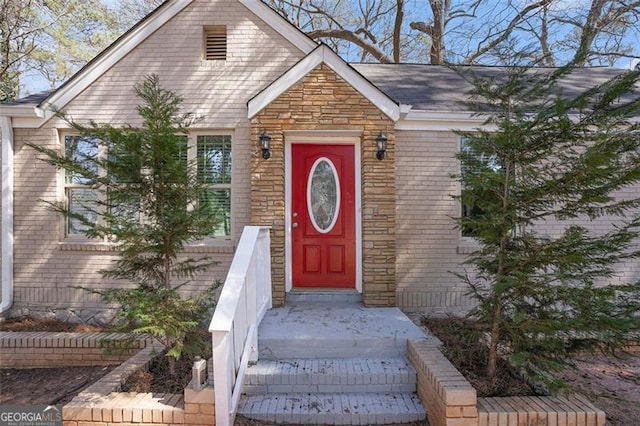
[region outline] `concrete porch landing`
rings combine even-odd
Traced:
[[[397,308],[365,308],[360,302],[328,300],[323,296],[320,301],[297,301],[281,308],[272,309],[267,312],[258,329],[259,361],[247,368],[244,385],[245,394],[240,401],[238,413],[247,418],[280,424],[383,425],[395,423],[424,422],[426,413],[417,394],[417,373],[408,358],[408,340],[426,340],[425,334]]]
[[[430,338],[397,308],[367,308],[359,303],[334,303],[330,304],[320,303],[300,302],[268,310],[259,328],[258,334],[259,358],[272,360],[283,359],[382,357],[407,356],[407,339],[434,339],[434,344],[439,343],[434,338]]]

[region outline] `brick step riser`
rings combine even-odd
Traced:
[[[357,414],[343,414],[323,413],[320,414],[282,415],[256,415],[251,417],[252,420],[278,424],[301,425],[383,425],[424,421],[424,416],[418,415],[412,416],[408,416],[399,422],[397,413]],[[379,418],[382,420],[375,420]]]
[[[294,384],[248,385],[243,385],[243,392],[248,395],[288,393],[409,393],[416,392],[416,383],[412,384],[350,384],[340,385],[318,384]]]
[[[271,395],[262,399],[249,398],[242,401],[239,410],[239,414],[251,419],[279,424],[312,424],[359,425],[392,424],[415,422],[425,420],[426,414],[415,395],[398,393],[393,395],[383,394],[287,394]]]
[[[294,393],[392,392],[415,392],[417,388],[417,373],[407,358],[397,358],[381,359],[371,358],[369,359],[343,359],[297,360],[293,359],[276,361],[270,360],[259,360],[257,364],[249,367],[246,373],[243,391],[248,394]]]

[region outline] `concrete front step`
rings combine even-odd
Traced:
[[[426,414],[416,393],[416,371],[407,358],[408,339],[426,339],[425,334],[397,308],[366,308],[360,303],[342,300],[328,303],[312,299],[324,295],[301,295],[297,302],[267,311],[258,329],[258,364],[248,367],[238,414],[250,419],[278,424],[339,424],[343,425],[408,423],[426,420]]]
[[[345,303],[330,305],[314,303],[299,303],[269,310],[260,324],[258,333],[259,359],[315,359],[368,357],[375,358],[398,357],[407,356],[407,339],[425,339],[425,334],[397,308],[368,308],[356,303]]]
[[[298,393],[328,393],[343,392],[347,393],[416,392],[416,371],[407,358],[394,358],[382,359],[358,358],[356,359],[334,359],[262,360],[247,369],[243,391],[247,394]]]
[[[320,394],[298,393],[284,393],[286,394],[248,395],[242,397],[238,409],[238,414],[252,419],[280,424],[311,424],[322,425],[326,424],[345,425],[366,425],[416,422],[425,420],[426,414],[416,394],[412,393],[328,393]]]

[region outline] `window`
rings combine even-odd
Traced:
[[[492,172],[497,173],[505,173],[500,160],[494,153],[479,152],[472,147],[468,138],[461,138],[460,143],[460,154],[464,161],[461,162],[461,176],[463,180],[472,177],[471,175],[479,176],[480,173]],[[472,193],[465,189],[463,182],[461,204],[462,218],[474,218],[482,216],[484,212],[478,202],[484,194]],[[476,236],[476,231],[472,228],[468,226],[462,226],[461,232],[463,237],[472,237]]]
[[[209,235],[217,237],[227,237],[231,235],[231,167],[232,163],[231,148],[231,135],[196,135],[197,179],[206,186],[206,190],[200,198],[200,202],[206,205],[210,213],[216,217],[218,225]]]
[[[80,236],[87,227],[86,222],[97,222],[98,192],[92,186],[92,182],[88,175],[79,170],[75,171],[65,170],[64,189],[66,207],[71,214],[67,217],[65,225],[65,236]],[[97,160],[99,153],[99,141],[94,138],[90,138],[73,135],[66,135],[64,139],[65,156],[78,162],[91,174],[95,174],[98,170]]]
[[[184,137],[184,148],[180,153],[180,157],[194,165],[197,178],[205,188],[198,200],[216,220],[216,226],[207,233],[212,237],[226,238],[231,236],[231,196],[232,136],[228,134],[212,134],[200,132]],[[64,139],[65,156],[80,162],[89,173],[85,174],[80,170],[65,171],[64,188],[66,206],[72,214],[66,221],[65,234],[68,237],[82,236],[87,227],[87,222],[95,223],[99,220],[100,192],[93,187],[93,182],[87,176],[98,171],[98,157],[104,155],[100,148],[100,140],[74,135],[66,135]],[[136,203],[129,205],[119,205],[112,208],[111,213],[140,217]]]
[[[216,26],[210,26],[204,27],[203,36],[204,40],[203,53],[203,58],[208,61],[222,61],[226,60],[227,54],[227,30],[225,25],[218,25]]]

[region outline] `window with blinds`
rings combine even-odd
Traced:
[[[223,25],[221,26],[208,26],[204,28],[204,50],[203,55],[205,60],[218,61],[222,61],[226,60],[227,54],[227,27]]]
[[[461,163],[461,174],[463,181],[467,177],[473,175],[477,176],[482,173],[495,173],[504,174],[505,172],[501,161],[496,154],[490,153],[479,152],[472,147],[468,138],[463,137],[460,141],[460,147],[461,155],[465,157],[465,161]],[[462,192],[462,201],[461,206],[462,212],[462,216],[470,219],[479,217],[485,214],[482,208],[478,205],[477,200],[485,194],[472,193],[465,188],[463,183]],[[477,236],[477,231],[469,227],[462,227],[461,231],[462,237],[473,237]]]

